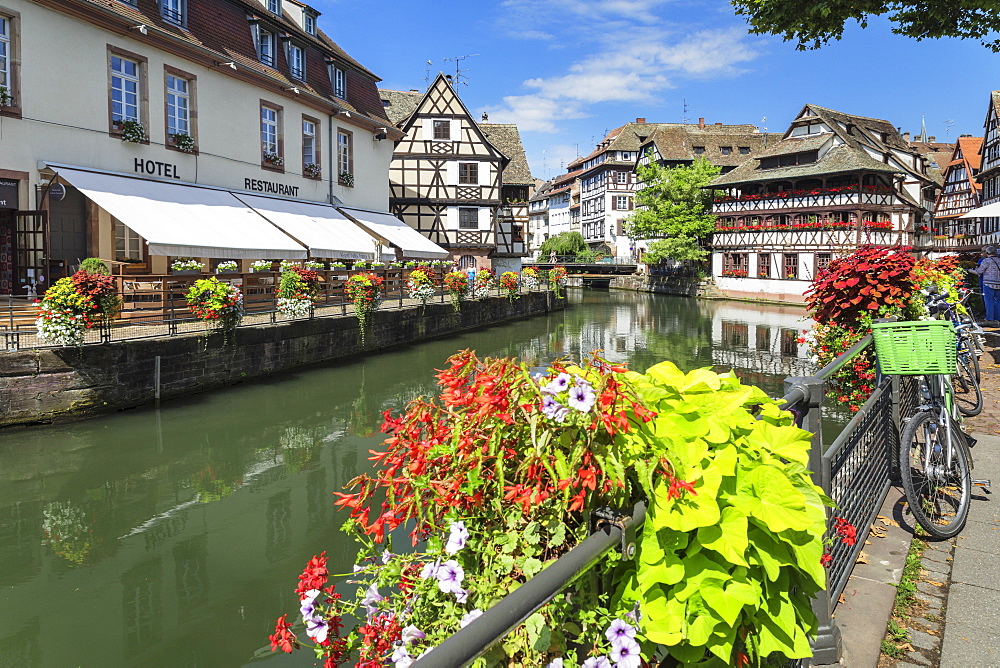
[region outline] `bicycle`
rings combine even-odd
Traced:
[[[957,350],[955,330],[951,321],[876,322],[872,328],[881,373],[888,375],[910,375],[920,377],[921,403],[914,414],[907,419],[899,443],[898,457],[901,481],[907,502],[915,521],[930,535],[940,539],[952,538],[964,528],[970,507],[972,485],[990,487],[990,480],[973,480],[971,476],[973,465],[971,450],[976,441],[961,429],[950,377],[957,372]]]
[[[964,303],[971,293],[967,293],[958,303],[947,302],[947,294],[931,294],[927,300],[928,308],[931,315],[944,314],[956,332],[956,372],[953,377],[953,386],[955,390],[955,400],[959,411],[968,418],[977,415],[983,410],[983,395],[980,387],[981,375],[979,360],[981,353],[977,348],[979,334],[982,330],[971,316],[959,313],[957,306]]]

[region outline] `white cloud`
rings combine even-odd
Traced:
[[[572,64],[564,74],[528,79],[522,84],[533,93],[504,97],[504,105],[485,109],[494,120],[517,123],[522,131],[557,132],[559,120],[587,117],[586,106],[600,103],[650,101],[663,91],[676,87],[678,79],[732,76],[741,72],[740,65],[758,56],[744,28],[701,30],[674,42],[668,40],[666,30],[652,26],[633,26],[629,28],[605,29],[595,46],[595,53]],[[661,3],[655,0],[619,0],[605,5],[650,9]],[[546,5],[561,4],[564,0],[547,0]],[[523,0],[509,0],[508,4],[521,4]]]

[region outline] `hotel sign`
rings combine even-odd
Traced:
[[[0,179],[0,209],[19,209],[19,181],[7,179]]]

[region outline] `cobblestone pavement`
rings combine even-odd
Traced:
[[[881,667],[939,666],[945,668],[1000,666],[1000,607],[996,603],[1000,598],[1000,508],[982,488],[975,488],[968,523],[959,537],[946,541],[929,541],[921,561],[922,568],[913,613],[905,626],[909,634],[909,651],[897,662],[882,656]],[[979,439],[973,451],[974,464],[973,478],[989,479],[1000,486],[1000,368],[989,349],[981,360],[984,407],[980,416],[966,419],[965,428]],[[1000,345],[1000,337],[990,342]],[[1000,347],[994,353],[1000,358]]]

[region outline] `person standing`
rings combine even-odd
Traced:
[[[997,255],[997,248],[993,246],[983,246],[983,260],[976,269],[970,271],[981,276],[983,289],[983,298],[985,309],[985,320],[982,324],[997,325],[1000,318],[1000,259]]]

